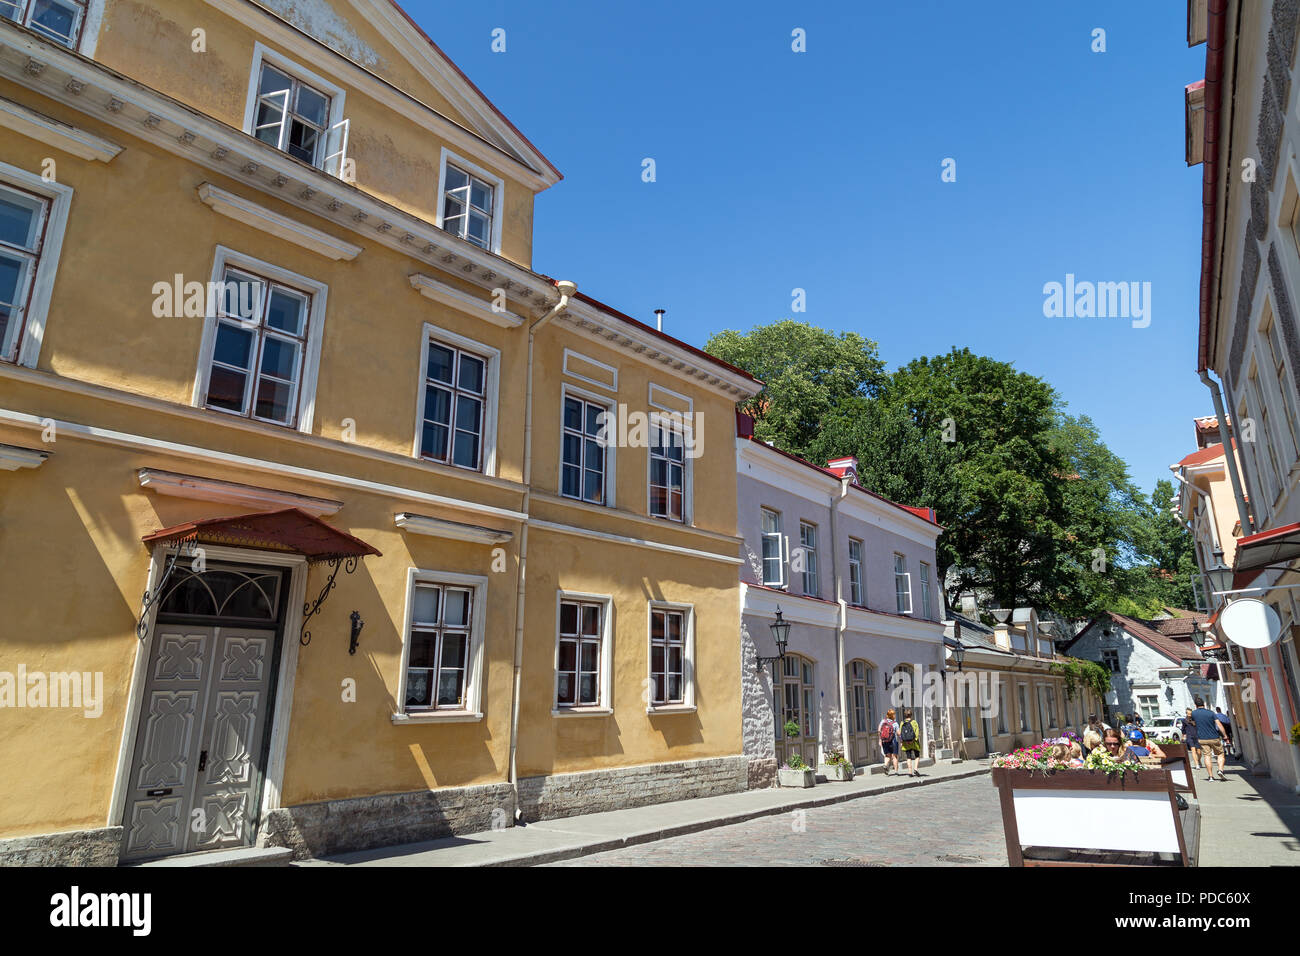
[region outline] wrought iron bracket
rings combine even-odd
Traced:
[[[352,556],[345,558],[334,558],[327,561],[331,571],[329,577],[314,601],[306,602],[303,607],[303,618],[300,630],[300,645],[307,646],[311,641],[312,634],[307,628],[308,621],[318,613],[330,593],[336,587],[336,579],[340,569],[345,569],[348,575],[354,573],[358,565],[358,556]]]
[[[136,629],[138,639],[142,641],[147,637],[150,612],[165,590],[181,557],[194,553],[195,549],[193,543],[184,542],[174,551],[167,555],[162,575],[156,587],[152,590],[146,589],[142,597],[142,606]]]
[[[761,656],[757,657],[757,669],[760,674],[763,670],[765,665],[772,664],[771,673],[774,680],[777,678],[777,663],[784,660],[784,655],[777,655],[779,656],[767,657]]]

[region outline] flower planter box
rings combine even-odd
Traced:
[[[815,774],[813,770],[795,770],[780,768],[778,772],[778,779],[780,787],[809,788],[815,786]]]
[[[854,767],[849,764],[837,764],[833,765],[823,764],[819,766],[819,772],[829,781],[848,781],[854,779],[855,773]]]
[[[1195,804],[1180,812],[1173,780],[1166,769],[1151,769],[1123,774],[1084,770],[1059,770],[1045,774],[1037,771],[993,768],[992,779],[999,792],[1009,862],[1011,866],[1084,865],[1194,866],[1199,847],[1199,807]]]

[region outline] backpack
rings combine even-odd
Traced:
[[[889,742],[893,737],[893,726],[891,722],[887,721],[881,723],[880,732],[880,738],[882,742]]]
[[[900,738],[904,743],[916,742],[916,733],[914,721],[908,720],[903,723],[901,727]]]

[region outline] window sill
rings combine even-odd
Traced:
[[[692,704],[667,704],[665,705],[653,706],[647,707],[646,712],[648,716],[675,714],[697,713],[697,707]]]
[[[419,712],[409,713],[395,713],[391,715],[391,722],[395,725],[429,723],[475,722],[481,720],[484,715],[480,712],[446,710],[442,711]]]
[[[611,716],[613,712],[612,708],[600,707],[583,707],[579,708],[565,708],[563,709],[553,708],[551,712],[552,717],[572,717],[595,716]]]

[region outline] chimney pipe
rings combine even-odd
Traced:
[[[656,316],[657,330],[662,332],[663,328],[663,316],[666,310],[661,308],[653,310]]]

